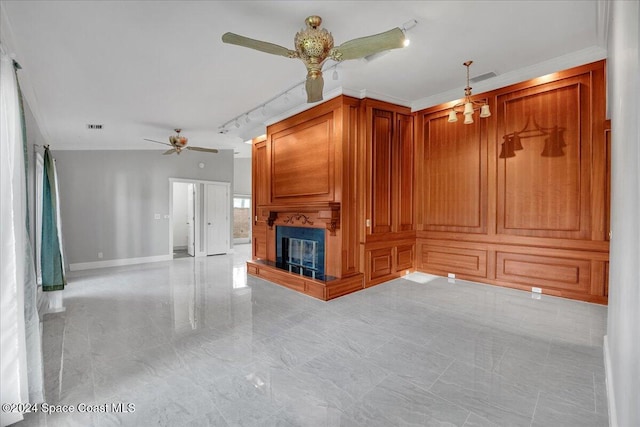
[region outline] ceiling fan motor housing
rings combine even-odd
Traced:
[[[305,64],[310,69],[318,67],[327,57],[334,45],[334,41],[331,33],[324,29],[319,28],[322,21],[319,16],[310,16],[305,21],[308,27],[295,34],[294,44],[299,57]]]
[[[188,140],[186,137],[177,135],[178,136],[170,136],[170,141],[172,145],[179,147],[183,147],[187,145]]]

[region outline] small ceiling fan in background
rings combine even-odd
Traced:
[[[363,58],[387,50],[403,47],[405,42],[405,35],[403,30],[397,27],[391,30],[378,34],[350,40],[334,48],[334,41],[331,33],[324,29],[319,28],[322,22],[321,16],[308,16],[305,21],[307,28],[296,33],[294,41],[295,51],[275,44],[246,37],[228,32],[221,37],[223,42],[257,50],[267,53],[292,58],[297,58],[303,61],[308,71],[306,81],[307,102],[311,103],[321,101],[324,83],[322,75],[322,65],[328,58],[338,62],[345,60]]]
[[[187,146],[188,140],[185,136],[180,135],[181,129],[174,129],[177,135],[171,135],[169,138],[169,143],[144,138],[144,140],[173,147],[162,154],[165,155],[176,153],[178,156],[183,149],[205,152],[218,153],[218,149],[205,148],[201,147]]]

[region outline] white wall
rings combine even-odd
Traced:
[[[252,190],[251,185],[252,176],[251,175],[252,170],[251,165],[252,158],[236,158],[234,161],[234,176],[233,193],[241,195],[251,195]]]
[[[164,216],[169,214],[169,178],[179,178],[233,183],[233,150],[220,150],[218,154],[187,152],[180,155],[162,156],[160,151],[137,150],[75,151],[55,151],[52,146],[59,176],[62,223],[67,260],[69,264],[163,256],[170,256],[169,249],[170,220]],[[197,167],[200,162],[206,163],[205,169]],[[98,251],[103,253],[102,260],[97,257]],[[161,219],[155,219],[154,214],[159,214]],[[229,233],[231,240],[231,226]]]
[[[186,248],[188,244],[188,236],[189,228],[187,222],[189,222],[187,205],[188,201],[188,185],[190,184],[174,182],[173,187],[173,248]]]
[[[610,276],[608,320],[606,347],[607,378],[610,406],[611,423],[620,427],[640,426],[640,181],[640,104],[638,100],[640,93],[639,39],[640,7],[638,1],[613,1],[611,6],[612,17],[610,23],[608,74],[609,84],[609,108],[612,126],[612,172],[611,223],[612,233],[610,255]]]

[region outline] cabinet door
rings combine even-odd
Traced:
[[[390,232],[392,229],[392,159],[393,137],[393,112],[374,109],[372,120],[371,163],[371,234]]]

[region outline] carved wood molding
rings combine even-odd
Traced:
[[[280,223],[285,224],[295,224],[297,220],[303,226],[312,226],[319,222],[324,223],[326,228],[331,235],[335,235],[336,230],[340,228],[340,203],[312,203],[305,205],[269,205],[258,208],[263,212],[266,217],[267,224],[271,230],[280,217]]]
[[[284,223],[291,224],[293,224],[296,220],[301,222],[301,224],[306,224],[313,225],[314,223],[308,216],[300,213],[294,213],[296,214],[289,215],[284,221]]]

